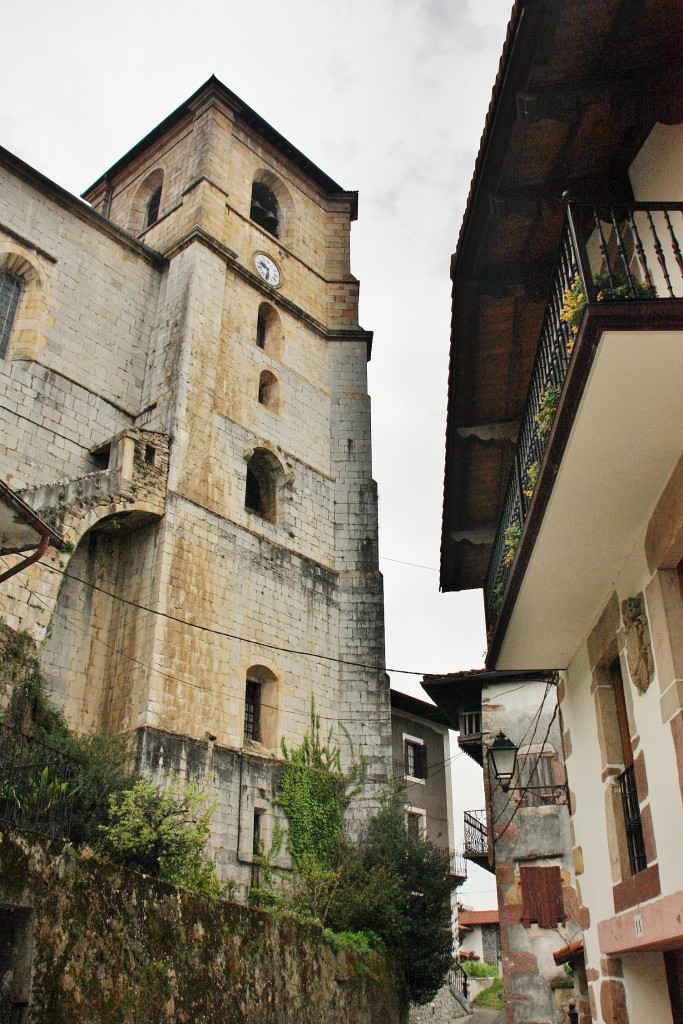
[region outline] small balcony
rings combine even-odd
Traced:
[[[464,811],[464,857],[493,873],[494,869],[489,863],[489,849],[486,810]]]
[[[636,518],[651,511],[680,454],[681,421],[679,388],[683,329],[683,203],[637,203],[603,206],[568,203],[532,375],[484,585],[490,664],[500,668],[549,667],[566,662],[559,638],[546,637],[535,646],[526,640],[523,651],[505,639],[513,615],[517,615],[522,581],[531,565],[536,574],[533,595],[525,593],[524,622],[549,623],[552,617],[571,642],[567,626],[580,619],[580,607],[593,609],[589,578],[611,579]]]
[[[457,884],[462,884],[467,878],[468,872],[466,856],[463,853],[451,851],[449,857],[449,876],[457,881]]]

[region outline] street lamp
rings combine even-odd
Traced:
[[[518,748],[501,730],[489,748],[489,756],[496,779],[501,783],[501,788],[505,793],[509,790],[511,781],[514,774]]]

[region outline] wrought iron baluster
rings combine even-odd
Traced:
[[[641,271],[647,283],[649,289],[653,290],[654,295],[654,285],[648,264],[646,255],[640,234],[637,227],[633,210],[629,209],[628,215],[629,223],[634,240],[637,255],[640,263]]]
[[[665,280],[670,297],[674,298],[674,293],[672,287],[661,243],[655,227],[651,212],[648,208],[647,215],[653,239],[653,243],[656,255]]]
[[[610,210],[611,220],[616,240],[617,249],[624,271],[625,280],[627,284],[632,298],[636,298],[636,293],[626,252],[621,233],[616,216],[615,208],[613,206]]]
[[[681,275],[683,278],[683,257],[679,243],[673,229],[668,210],[664,210],[664,214],[670,238],[672,249]]]
[[[614,280],[612,274],[608,247],[602,227],[602,223],[597,208],[593,208],[593,215],[596,228],[598,232],[599,246],[603,262],[608,279],[610,290],[614,290]]]

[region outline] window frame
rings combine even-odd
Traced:
[[[24,289],[24,284],[22,278],[3,267],[0,272],[0,359],[5,359],[9,348],[10,340],[16,324],[18,312]],[[3,293],[6,289],[7,293],[6,307],[3,315]],[[5,288],[7,281],[9,285]]]
[[[428,767],[427,748],[424,739],[403,732],[403,750],[404,778],[411,782],[424,785],[428,777]],[[411,772],[410,767],[416,770]]]

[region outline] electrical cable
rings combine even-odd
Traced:
[[[515,808],[509,820],[501,832],[494,840],[496,843],[500,841],[512,823],[519,809],[522,805],[523,798],[529,787],[530,783],[521,790],[521,796],[520,801]],[[545,737],[542,744],[542,748],[545,747],[548,738],[559,709],[559,703],[556,703],[554,712],[549,722]]]

